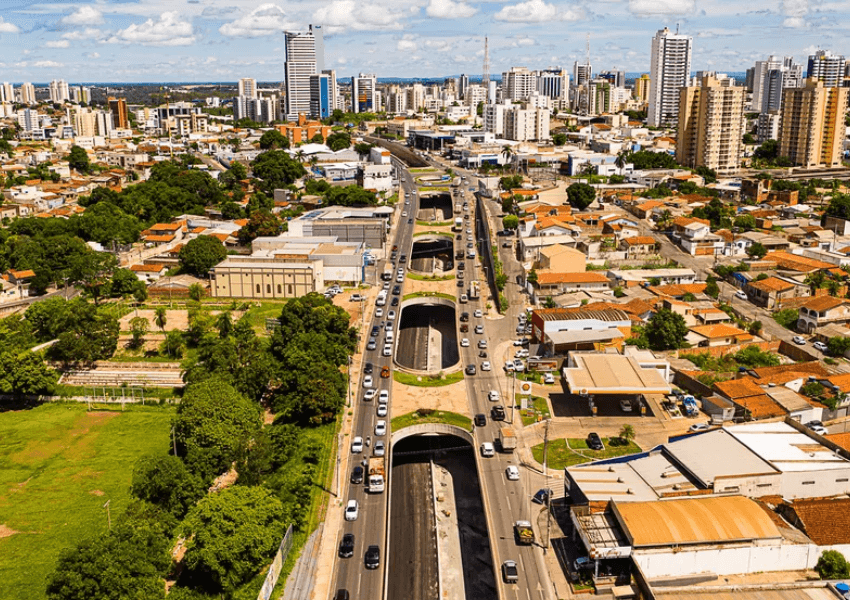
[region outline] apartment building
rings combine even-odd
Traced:
[[[803,83],[803,76],[802,65],[796,64],[792,57],[780,58],[776,56],[771,56],[765,61],[757,61],[752,69],[748,71],[748,76],[751,80],[752,90],[752,97],[749,110],[762,113],[770,112],[775,113],[781,109],[782,89],[801,87]]]
[[[22,104],[28,105],[32,105],[37,104],[35,92],[35,89],[32,83],[26,82],[21,85],[20,92],[20,100]]]
[[[359,73],[358,75],[351,78],[352,92],[352,104],[351,108],[353,113],[360,113],[378,111],[379,103],[376,96],[377,92],[377,77],[373,74],[369,74]]]
[[[285,115],[288,120],[296,120],[299,114],[310,114],[311,106],[311,100],[310,77],[322,71],[317,65],[324,60],[318,56],[319,47],[323,50],[323,33],[321,27],[310,25],[309,31],[301,33],[291,32],[285,32],[285,43],[286,58],[285,67]]]
[[[648,103],[648,124],[655,127],[664,126],[674,126],[678,123],[679,101],[679,90],[687,85],[691,70],[692,38],[686,35],[672,32],[666,27],[653,37],[651,47],[651,60],[650,89]]]
[[[745,98],[745,88],[736,86],[723,86],[714,76],[704,76],[699,87],[685,87],[680,90],[679,119],[679,130],[677,144],[677,160],[680,164],[691,167],[704,166],[719,172],[730,172],[739,170],[743,151],[742,140],[744,129],[743,111]]]
[[[519,141],[540,140],[545,140],[549,138],[549,128],[550,110],[540,108],[515,108],[506,109],[504,113],[504,134],[507,139]]]
[[[122,129],[130,128],[129,115],[126,99],[122,98],[109,97],[108,102],[109,110],[112,116],[113,124],[115,128]]]
[[[642,74],[641,76],[635,79],[633,91],[633,97],[641,103],[647,103],[649,98],[650,86],[650,82],[651,80],[649,74]]]
[[[49,85],[49,96],[51,102],[60,104],[70,100],[70,90],[67,81],[63,80],[52,80]]]
[[[846,61],[844,55],[835,55],[826,50],[819,50],[814,54],[809,56],[807,66],[807,77],[810,78],[816,77],[824,83],[825,87],[836,87],[841,86],[843,81]]]
[[[532,92],[537,91],[537,74],[524,67],[512,67],[510,70],[502,74],[502,80],[503,98],[518,101],[524,100],[530,96]]]
[[[788,157],[794,165],[806,167],[826,167],[839,166],[841,162],[844,133],[844,115],[847,104],[850,88],[829,87],[822,81],[809,77],[802,88],[788,88],[783,91],[783,105],[779,136],[780,156]]]

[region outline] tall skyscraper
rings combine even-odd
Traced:
[[[588,63],[580,63],[576,61],[573,68],[573,79],[572,86],[578,86],[588,82],[592,79],[593,67]]]
[[[469,87],[469,78],[466,74],[461,74],[458,80],[458,94],[461,99],[465,98],[467,88]]]
[[[49,85],[49,93],[50,101],[56,103],[61,103],[70,100],[70,93],[68,83],[64,80],[53,80]]]
[[[334,101],[336,93],[335,75],[332,70],[330,73],[319,73],[310,77],[311,95],[311,107],[310,114],[317,118],[322,119],[330,117],[334,109]]]
[[[361,73],[351,78],[352,86],[352,112],[357,113],[372,112],[377,110],[378,106],[376,95],[377,80],[376,75]]]
[[[612,86],[617,87],[625,87],[625,72],[621,70],[622,71],[603,71],[599,73],[598,77],[604,79],[608,80]]]
[[[824,87],[830,88],[842,85],[845,66],[845,57],[840,55],[834,55],[830,51],[818,50],[815,54],[808,57],[806,78],[811,78],[816,77],[824,83]]]
[[[666,26],[663,30],[659,30],[652,39],[651,50],[650,90],[648,102],[648,124],[655,127],[664,126],[675,126],[678,119],[680,89],[687,86],[691,68],[692,38],[684,34],[672,33]]]
[[[285,32],[285,43],[286,58],[285,67],[285,111],[287,120],[295,121],[300,113],[311,114],[310,77],[319,73],[318,63],[323,61],[318,59],[317,51],[323,51],[323,43],[321,27],[310,25],[309,31],[302,33]]]
[[[559,67],[553,67],[540,71],[537,75],[537,90],[540,94],[548,97],[552,99],[567,98],[569,87],[569,76],[566,70]]]
[[[634,84],[633,97],[637,100],[646,103],[648,102],[650,89],[650,76],[647,74],[642,74],[640,77],[636,78]]]
[[[129,115],[128,109],[125,98],[108,97],[108,104],[109,110],[111,113],[115,129],[125,129],[130,128]]]
[[[23,83],[20,89],[20,100],[22,104],[31,105],[37,104],[34,85],[26,81],[26,83]]]
[[[502,74],[502,80],[503,98],[518,101],[526,99],[533,92],[537,90],[537,78],[536,73],[531,72],[525,67],[512,67],[510,70]]]
[[[0,87],[0,102],[7,103],[12,103],[16,102],[14,88],[12,84],[5,82],[4,81]]]
[[[788,157],[794,165],[806,167],[828,167],[839,166],[841,162],[844,133],[844,116],[850,88],[826,86],[823,81],[815,78],[807,78],[803,88],[786,88],[783,92],[783,96],[779,138],[779,155]]]
[[[756,112],[774,112],[779,110],[781,106],[782,90],[789,87],[800,87],[803,82],[802,66],[794,63],[793,57],[785,57],[781,59],[775,56],[771,56],[765,61],[757,61],[752,71],[752,97],[749,109]]]
[[[247,97],[252,98],[257,98],[257,86],[256,79],[250,78],[241,78],[238,83],[238,95]]]
[[[678,116],[677,160],[680,164],[690,167],[704,166],[719,172],[730,172],[739,170],[743,150],[742,139],[744,131],[744,121],[743,114],[745,94],[745,87],[723,85],[715,76],[704,76],[699,85],[681,88]]]

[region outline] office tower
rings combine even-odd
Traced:
[[[497,103],[497,83],[494,81],[489,81],[487,87],[487,91],[488,103],[493,104]]]
[[[640,77],[636,78],[634,84],[633,97],[637,100],[643,103],[647,103],[649,98],[650,86],[650,78],[649,74],[642,74]]]
[[[592,65],[585,63],[581,64],[577,61],[575,61],[573,69],[573,78],[572,85],[577,86],[589,82],[592,78],[592,71],[593,73]]]
[[[257,86],[256,79],[250,78],[241,78],[238,83],[238,95],[247,97],[252,98],[257,98]]]
[[[587,100],[584,104],[584,109],[583,114],[591,115],[595,115],[612,112],[614,110],[612,104],[612,92],[613,84],[608,80],[600,77],[592,80],[583,86],[583,92],[587,95]]]
[[[458,80],[458,94],[460,99],[464,99],[466,94],[466,90],[468,89],[469,85],[469,78],[466,74],[461,74]]]
[[[693,167],[704,166],[719,172],[737,171],[740,167],[743,148],[742,143],[745,122],[743,116],[745,93],[745,87],[724,85],[716,78],[710,75],[703,77],[699,86],[691,86],[680,89],[680,104],[678,112],[677,161],[684,166]]]
[[[808,57],[806,78],[811,78],[816,77],[824,83],[824,87],[829,88],[842,85],[845,66],[845,56],[835,55],[828,51],[822,50],[818,50],[815,54]]]
[[[336,93],[335,77],[331,74],[325,73],[319,73],[310,77],[310,89],[311,105],[310,114],[315,117],[321,119],[329,118],[332,114],[334,109],[334,100]]]
[[[413,84],[411,87],[407,88],[407,108],[415,112],[419,112],[424,105],[425,97],[425,90],[423,84]]]
[[[4,81],[0,87],[0,102],[5,103],[14,103],[16,99],[13,85]]]
[[[603,71],[599,73],[598,78],[604,79],[609,81],[614,87],[625,87],[625,72],[621,70],[622,71]]]
[[[569,87],[569,76],[565,70],[558,67],[554,67],[540,71],[537,75],[537,92],[552,99],[567,98]]]
[[[397,85],[390,86],[387,98],[387,112],[393,114],[402,114],[407,112],[407,103],[408,95],[406,90]]]
[[[54,103],[62,103],[70,100],[70,96],[69,87],[66,81],[62,80],[53,80],[49,85],[49,93],[50,101]]]
[[[651,47],[651,59],[650,90],[648,102],[648,124],[655,127],[676,125],[678,117],[680,89],[687,86],[691,68],[692,38],[683,34],[673,33],[666,27],[653,37]]]
[[[34,85],[26,81],[26,83],[23,83],[20,89],[20,100],[22,104],[31,105],[37,104]]]
[[[352,112],[357,113],[372,112],[377,110],[376,89],[376,75],[360,73],[358,75],[351,78],[352,92]]]
[[[826,86],[823,81],[813,78],[806,78],[804,88],[786,88],[783,93],[779,140],[779,155],[789,158],[794,166],[815,167],[831,167],[841,165],[842,149],[845,128],[844,123],[844,115],[850,88]]]
[[[502,74],[502,80],[503,98],[518,101],[526,99],[529,95],[537,89],[536,74],[530,71],[525,67],[512,67],[510,70]]]
[[[285,43],[286,58],[285,67],[285,87],[286,119],[292,121],[297,120],[299,114],[310,114],[311,99],[310,94],[310,77],[322,71],[316,66],[324,61],[318,57],[318,51],[323,51],[323,44],[321,27],[310,25],[309,31],[304,33],[285,32]]]
[[[779,111],[781,106],[782,90],[791,87],[800,87],[803,82],[802,66],[794,63],[793,57],[785,57],[781,59],[775,56],[771,56],[765,61],[757,61],[752,70],[751,80],[752,90],[752,97],[750,105],[750,110],[757,112]]]
[[[485,105],[483,109],[484,131],[492,133],[497,137],[501,137],[504,135],[505,123],[505,113],[506,105],[492,103]]]
[[[114,125],[116,129],[126,129],[130,128],[129,115],[126,99],[122,98],[108,97],[108,103],[109,111],[111,112]]]

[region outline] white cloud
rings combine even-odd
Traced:
[[[536,44],[536,42],[533,38],[529,37],[521,37],[514,41],[512,45],[518,47],[523,47],[532,46]]]
[[[517,23],[539,23],[555,21],[578,21],[585,16],[583,10],[556,6],[552,4],[548,4],[542,0],[529,0],[510,6],[506,6],[494,15],[495,20]]]
[[[417,47],[417,42],[410,40],[399,40],[397,44],[397,50],[404,52],[411,52],[416,51]]]
[[[119,31],[107,41],[111,43],[133,43],[154,46],[178,46],[191,45],[197,40],[190,22],[181,21],[178,12],[166,12],[161,14],[158,20],[150,19],[141,24],[133,24],[123,30]]]
[[[100,54],[97,52],[92,52],[84,54],[87,58],[94,59],[100,58]]]
[[[67,48],[70,46],[70,42],[67,40],[50,40],[45,43],[45,47],[50,48]]]
[[[219,28],[219,32],[228,37],[258,37],[276,34],[281,34],[284,30],[297,27],[292,23],[286,20],[286,14],[278,5],[269,3],[261,5],[242,17],[230,23],[226,23]]]
[[[435,18],[448,19],[467,18],[476,14],[479,10],[463,2],[455,2],[452,0],[430,0],[429,4],[426,9],[426,14],[431,17]]]
[[[427,40],[424,46],[431,50],[438,52],[446,52],[454,49],[454,44],[447,40]]]
[[[629,9],[633,14],[640,15],[679,15],[693,13],[695,10],[695,0],[629,0]]]
[[[102,38],[104,34],[100,29],[94,28],[84,28],[86,29],[64,33],[61,37],[67,40],[94,40]]]
[[[353,0],[335,0],[330,4],[317,10],[313,17],[313,22],[322,23],[327,33],[339,33],[346,30],[364,31],[379,30],[398,30],[403,28],[399,20],[402,13],[389,7],[375,4],[367,4]]]
[[[64,66],[64,64],[53,61],[47,60],[45,61],[38,61],[32,64],[33,67],[40,68],[60,68]]]
[[[783,22],[783,26],[789,28],[805,28],[807,25],[805,18],[809,11],[809,4],[808,0],[782,0],[780,7],[782,12],[787,17]]]
[[[79,7],[73,12],[60,20],[61,23],[67,25],[81,25],[86,26],[102,24],[104,20],[101,12],[92,6],[85,5]]]
[[[10,23],[4,21],[3,17],[0,17],[0,33],[20,33],[20,28],[14,24]]]

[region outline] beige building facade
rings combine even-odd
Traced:
[[[264,299],[280,299],[300,297],[312,292],[324,291],[324,266],[321,260],[303,262],[304,256],[298,256],[298,262],[287,262],[285,257],[261,259],[228,258],[211,270],[211,296],[218,297]]]
[[[847,105],[850,88],[836,87],[825,87],[823,82],[813,78],[807,79],[803,88],[788,88],[783,91],[782,112],[779,137],[779,154],[790,159],[795,166],[812,167],[829,167],[841,165],[841,155],[845,129],[844,122],[844,115]]]
[[[677,160],[680,164],[690,167],[704,166],[719,172],[734,172],[740,168],[743,146],[744,121],[743,114],[745,95],[745,88],[736,86],[722,86],[714,76],[704,76],[700,86],[685,87],[680,90],[679,123],[679,130],[677,142]]]

